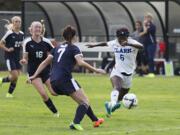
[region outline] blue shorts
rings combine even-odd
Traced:
[[[72,79],[65,82],[61,82],[60,80],[58,81],[53,81],[52,80],[51,85],[55,93],[57,93],[59,95],[66,95],[68,96],[74,92],[80,90],[81,87],[76,80],[72,78]]]
[[[8,71],[16,70],[20,70],[21,68],[21,63],[20,65],[19,61],[12,60],[10,59],[6,59],[6,65],[8,69]]]

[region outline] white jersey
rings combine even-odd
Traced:
[[[114,67],[119,73],[124,72],[128,74],[132,74],[134,71],[136,67],[136,58],[138,51],[138,49],[134,47],[130,46],[121,46],[118,41],[118,39],[117,39],[107,42],[107,45],[112,48],[114,53],[115,53],[115,67]],[[128,44],[136,44],[144,46],[142,44],[131,38],[128,38]]]

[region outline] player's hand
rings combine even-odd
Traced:
[[[88,44],[84,46],[87,46],[88,48],[92,48],[96,46]]]
[[[33,75],[33,76],[28,77],[28,80],[25,82],[31,84],[33,79],[35,79],[37,77]]]
[[[28,63],[26,59],[22,59],[19,61],[21,65],[24,65]]]
[[[106,71],[102,69],[96,69],[96,73],[102,74],[106,74]]]
[[[29,79],[27,80],[26,81],[27,84],[31,84],[33,82]]]
[[[11,47],[7,49],[7,52],[13,52],[15,50],[13,49],[15,48]]]

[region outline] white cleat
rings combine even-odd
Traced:
[[[59,118],[60,116],[61,115],[57,112],[58,113],[54,113],[53,116]]]

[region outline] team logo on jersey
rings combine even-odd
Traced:
[[[121,49],[117,48],[114,48],[116,54],[117,53],[131,53],[132,51],[132,49],[130,48],[119,48]]]
[[[15,38],[15,36],[12,36],[12,38]]]
[[[32,48],[34,48],[34,46],[32,45],[29,46]]]

